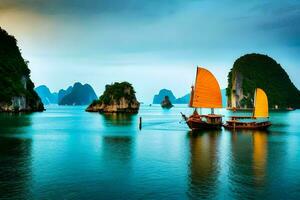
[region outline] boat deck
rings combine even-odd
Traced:
[[[242,122],[235,120],[230,120],[226,122],[226,124],[222,125],[227,129],[265,129],[272,125],[270,121],[258,122]]]

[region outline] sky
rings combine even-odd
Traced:
[[[226,89],[227,83],[227,75],[235,60],[246,53],[259,53],[269,55],[282,65],[296,86],[300,90],[300,67],[299,63],[300,49],[300,0],[261,0],[243,1],[225,0],[221,1],[205,0],[74,0],[0,0],[0,26],[16,37],[24,58],[30,62],[31,77],[36,86],[44,84],[48,86],[51,91],[57,91],[62,88],[66,88],[76,82],[89,83],[95,90],[97,95],[101,95],[106,84],[118,81],[127,81],[132,83],[137,93],[138,101],[150,103],[154,95],[162,88],[171,89],[178,98],[189,92],[194,81],[197,66],[205,67],[215,75],[221,87]]]

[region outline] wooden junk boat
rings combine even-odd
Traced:
[[[267,120],[261,121],[257,121],[258,119],[269,118],[268,103],[268,99],[266,94],[262,89],[258,88],[255,90],[254,101],[254,108],[253,115],[251,116],[233,116],[229,117],[232,118],[223,125],[227,129],[267,129],[270,125],[271,127],[271,122]],[[241,121],[243,120],[249,120],[247,121]]]
[[[222,129],[222,115],[214,114],[214,108],[222,108],[222,98],[220,88],[218,83],[216,79],[211,72],[201,67],[197,67],[197,70],[195,84],[192,88],[190,101],[189,106],[195,108],[193,114],[188,117],[181,113],[182,117],[186,122],[189,128],[193,130],[216,129]],[[211,114],[206,115],[198,114],[197,108],[211,108]]]

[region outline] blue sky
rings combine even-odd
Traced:
[[[222,1],[192,0],[83,0],[0,0],[0,26],[18,39],[24,58],[30,61],[30,68],[32,72],[32,78],[36,85],[44,84],[54,91],[68,86],[77,81],[91,84],[98,95],[102,94],[105,84],[125,80],[131,82],[136,89],[139,100],[150,103],[154,94],[162,88],[172,89],[176,96],[181,96],[187,93],[194,81],[196,65],[204,66],[215,74],[222,88],[227,87],[227,75],[235,60],[243,54],[256,52],[266,54],[272,57],[283,66],[296,86],[300,89],[300,68],[299,64],[300,40],[300,2],[291,0],[282,2],[278,0],[268,1],[264,0],[242,1],[226,0]]]

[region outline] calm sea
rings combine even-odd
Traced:
[[[187,127],[181,120],[180,112],[191,113],[191,109],[179,105],[169,110],[163,110],[158,106],[142,106],[138,115],[104,115],[84,112],[84,107],[62,107],[54,106],[48,107],[46,112],[40,113],[14,115],[8,114],[0,114],[0,199],[133,199],[284,199],[300,199],[300,111],[270,113],[273,125],[268,132],[258,131],[244,131],[232,132],[223,130],[219,131],[210,131],[192,134]],[[140,115],[143,120],[143,128],[139,131],[138,124]],[[227,110],[221,110],[220,113],[228,115]]]

